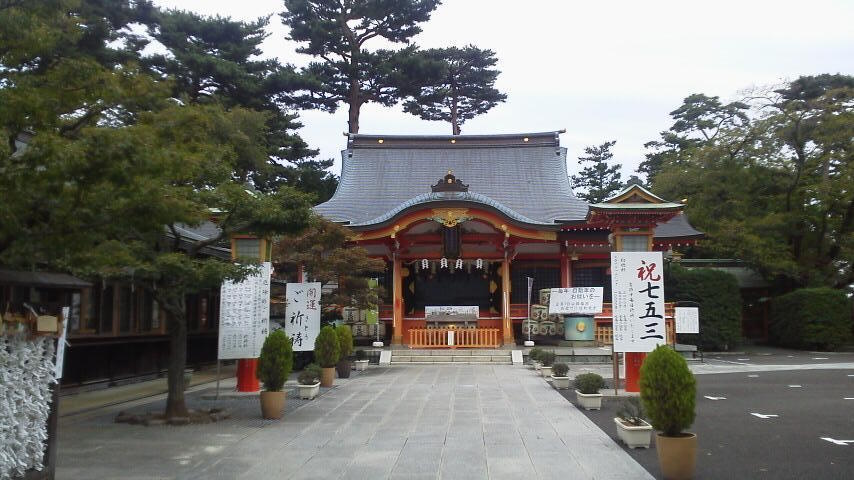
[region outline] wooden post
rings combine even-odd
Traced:
[[[510,313],[510,295],[511,291],[510,272],[510,261],[505,253],[505,257],[501,265],[502,291],[502,307],[503,343],[506,345],[515,345],[515,340],[513,334],[511,314]]]
[[[567,247],[565,243],[561,243],[560,248],[560,284],[561,288],[567,288],[571,287],[571,271],[570,258],[567,251]]]
[[[393,298],[392,345],[401,345],[403,342],[403,305],[402,270],[401,261],[395,253],[393,261]]]

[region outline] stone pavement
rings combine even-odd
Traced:
[[[412,365],[385,367],[371,366],[367,371],[343,381],[316,399],[291,409],[281,421],[262,421],[256,401],[244,401],[245,408],[236,408],[234,417],[219,423],[181,427],[144,427],[110,423],[115,411],[66,419],[61,422],[57,478],[113,478],[146,479],[154,478],[399,479],[604,479],[647,479],[652,477],[613,441],[533,371],[525,367],[504,365]]]

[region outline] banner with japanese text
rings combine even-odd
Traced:
[[[218,359],[246,359],[259,357],[262,345],[270,330],[270,281],[272,268],[270,263],[266,262],[260,266],[257,273],[246,278],[240,282],[224,281],[221,286],[220,301],[220,315],[218,353]]]
[[[603,287],[573,287],[571,288],[552,288],[550,291],[548,314],[597,314],[602,312],[603,308]]]
[[[321,294],[321,283],[316,282],[308,283],[286,283],[286,312],[284,326],[286,334],[293,340],[293,351],[313,351],[316,338],[320,330],[320,318],[321,308],[320,304]]]
[[[658,345],[666,343],[665,307],[664,302],[663,257],[662,252],[611,252],[613,328],[614,352],[651,352]]]

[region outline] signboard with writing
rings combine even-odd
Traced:
[[[321,308],[320,304],[321,294],[321,283],[316,282],[308,283],[287,283],[286,288],[286,314],[284,324],[286,334],[293,340],[293,351],[313,351],[316,338],[320,330],[320,318]]]
[[[269,320],[270,314],[270,290],[271,264],[267,262],[260,266],[257,273],[239,282],[224,281],[221,287],[218,359],[233,359],[256,358],[260,355],[261,348],[270,330]]]
[[[434,315],[439,316],[460,316],[477,318],[479,315],[479,306],[425,306],[425,316],[428,318]]]
[[[603,300],[603,287],[575,287],[571,288],[552,288],[549,300],[549,314],[597,314],[602,312]]]
[[[666,343],[666,334],[664,302],[663,257],[661,252],[611,252],[612,285],[613,329],[614,352],[650,352],[658,345]]]
[[[675,333],[692,333],[696,334],[699,333],[699,312],[697,307],[675,307]]]

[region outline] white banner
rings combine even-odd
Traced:
[[[479,306],[425,306],[425,315],[428,320],[430,316],[435,315],[460,316],[470,316],[479,317]]]
[[[58,384],[62,377],[63,369],[65,348],[67,343],[66,339],[71,310],[70,307],[62,307],[61,315],[62,325],[62,331],[59,337],[56,350],[55,375]]]
[[[321,283],[317,282],[309,283],[286,283],[286,317],[284,323],[285,332],[293,340],[293,351],[313,351],[316,338],[320,330],[320,313]]]
[[[664,301],[663,257],[662,252],[611,252],[612,285],[613,329],[614,352],[650,352],[658,345],[666,343],[666,333]]]
[[[697,307],[675,307],[675,333],[692,333],[696,334],[699,333],[699,312]]]
[[[552,288],[550,292],[549,307],[549,314],[597,314],[602,312],[603,308],[603,287],[574,287],[572,288]]]
[[[260,266],[257,273],[238,283],[226,281],[221,285],[218,359],[237,359],[256,358],[260,355],[261,347],[269,332],[270,300],[270,281],[272,266],[268,261]]]

